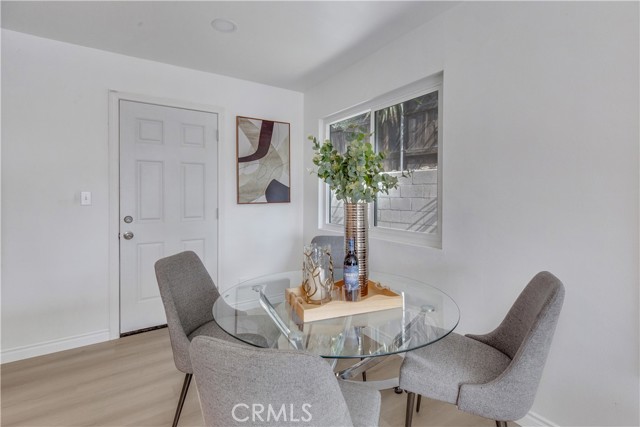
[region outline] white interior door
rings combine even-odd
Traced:
[[[192,250],[200,256],[212,277],[216,278],[217,268],[217,114],[213,113],[120,100],[120,333],[128,332],[164,324],[166,320],[155,275],[154,264],[158,259],[186,250]]]

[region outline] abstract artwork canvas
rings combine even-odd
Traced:
[[[237,183],[238,187],[237,200],[239,204],[268,203],[290,203],[290,123],[237,116]]]

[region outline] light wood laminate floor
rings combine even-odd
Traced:
[[[184,377],[174,366],[167,328],[107,342],[1,365],[1,426],[167,426],[171,424]],[[455,406],[423,398],[421,412],[414,415],[413,426],[496,426],[493,421],[460,412]],[[399,395],[390,390],[382,391],[381,426],[404,426],[406,393]],[[203,426],[195,383],[192,383],[180,421],[180,426]],[[398,360],[380,365],[368,374],[370,379],[397,374]]]

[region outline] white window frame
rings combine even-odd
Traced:
[[[374,226],[374,217],[375,203],[370,203],[368,215],[369,223],[369,238],[440,249],[442,248],[442,213],[443,199],[442,186],[443,128],[442,124],[443,116],[443,73],[441,72],[365,102],[360,103],[352,107],[330,115],[320,120],[320,141],[328,139],[330,134],[329,129],[330,125],[361,114],[369,112],[371,122],[370,129],[375,130],[375,112],[383,109],[433,92],[438,91],[438,158],[437,181],[438,206],[437,211],[437,231],[433,233],[426,233],[385,228]],[[318,216],[320,229],[339,233],[345,231],[343,226],[330,223],[330,193],[328,185],[319,180],[319,207]]]

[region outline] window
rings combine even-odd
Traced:
[[[346,151],[346,145],[349,139],[349,134],[358,131],[369,134],[371,128],[370,117],[370,113],[366,112],[340,121],[329,125],[329,138],[337,151],[342,154]],[[344,225],[344,208],[343,201],[337,199],[332,191],[329,191],[329,223],[337,225]]]
[[[326,135],[338,151],[344,152],[349,133],[358,130],[369,134],[373,128],[372,140],[375,150],[386,152],[385,169],[388,173],[399,176],[399,187],[388,194],[379,193],[377,201],[370,206],[370,235],[374,237],[437,247],[441,245],[441,151],[441,131],[442,75],[440,74],[340,113],[331,116],[324,120]],[[343,201],[338,201],[327,187],[324,203],[323,228],[339,230],[344,223]],[[402,177],[402,171],[412,170],[411,176]]]
[[[375,226],[408,231],[432,233],[437,231],[438,209],[437,175],[438,163],[438,90],[433,92],[375,111],[375,137],[376,150],[386,152],[388,156],[385,160],[385,171],[399,175],[404,170],[412,170],[411,177],[400,177],[399,188],[387,195],[383,194],[379,195],[375,208]]]

